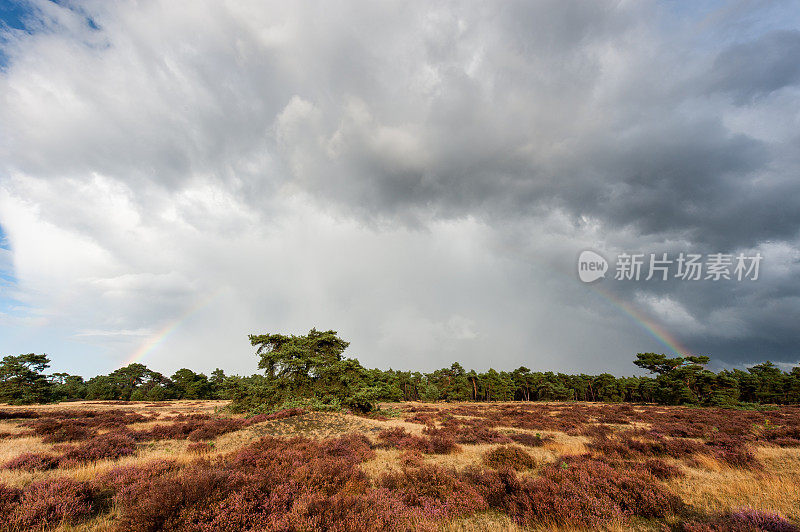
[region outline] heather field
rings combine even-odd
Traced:
[[[800,407],[786,407],[758,411],[591,403],[404,403],[385,405],[370,417],[332,412],[307,412],[294,408],[248,418],[228,414],[223,401],[179,401],[171,402],[84,402],[37,406],[0,406],[0,527],[4,530],[511,530],[689,530],[694,531],[797,530],[800,523]]]

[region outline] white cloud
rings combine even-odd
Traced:
[[[124,330],[80,330],[73,335],[76,337],[97,336],[102,337],[129,336],[146,337],[152,335],[153,331],[147,329],[129,330],[122,329]]]

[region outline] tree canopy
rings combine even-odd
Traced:
[[[45,354],[29,354],[4,357],[0,363],[0,401],[17,404],[88,399],[123,400],[230,399],[234,409],[254,412],[268,410],[288,401],[299,400],[311,401],[319,408],[346,408],[366,412],[379,401],[528,401],[545,400],[629,402],[723,406],[756,403],[800,404],[800,366],[786,372],[769,361],[746,368],[713,372],[706,368],[710,361],[708,356],[670,356],[654,353],[638,353],[633,361],[636,366],[650,372],[652,376],[617,377],[609,373],[594,375],[534,371],[524,366],[511,371],[490,368],[486,371],[467,370],[458,362],[432,372],[386,369],[365,369],[356,359],[343,356],[349,345],[336,331],[311,329],[306,335],[269,334],[249,335],[250,342],[255,348],[261,373],[250,376],[226,375],[219,367],[208,376],[183,367],[168,377],[137,362],[85,381],[81,376],[58,372],[46,375],[51,360]]]
[[[44,354],[39,355],[31,353],[17,356],[5,356],[0,363],[0,401],[16,404],[41,403],[49,400],[52,390],[52,383],[42,372],[49,367],[50,359]]]
[[[238,381],[239,388],[250,386],[249,392],[229,386],[229,391],[235,394],[239,402],[251,402],[244,399],[255,397],[267,404],[276,404],[290,397],[312,398],[331,405],[343,405],[366,411],[372,407],[368,372],[354,359],[344,358],[342,354],[350,344],[338,337],[336,330],[320,331],[312,328],[307,335],[262,334],[248,336],[252,345],[257,347],[256,353],[260,358],[258,367],[266,372],[264,378],[252,382]]]

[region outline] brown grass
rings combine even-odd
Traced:
[[[40,437],[36,436],[4,439],[0,440],[0,465],[4,464],[11,459],[16,457],[24,453],[32,453],[37,452],[48,453],[52,452],[54,445],[43,443]],[[0,481],[2,481],[2,476],[0,476]],[[2,474],[2,470],[0,470],[0,475]]]
[[[521,532],[523,529],[519,526],[507,515],[497,512],[486,512],[468,517],[455,519],[444,524],[441,528],[442,532],[483,532],[488,530],[500,532]]]
[[[579,403],[492,404],[476,403],[429,404],[401,403],[391,407],[405,411],[402,417],[379,419],[335,413],[311,412],[292,417],[258,422],[218,437],[202,445],[183,439],[153,441],[137,440],[135,454],[118,459],[76,464],[49,471],[12,470],[0,467],[0,484],[21,489],[33,482],[62,477],[81,482],[91,482],[118,466],[139,465],[162,459],[187,464],[200,460],[213,460],[255,443],[267,436],[284,439],[300,436],[318,441],[349,434],[364,435],[375,447],[373,456],[358,465],[370,483],[377,483],[388,475],[402,475],[408,462],[438,466],[458,474],[487,467],[484,461],[487,454],[503,446],[499,443],[459,444],[460,451],[446,454],[413,454],[383,445],[378,436],[385,429],[400,428],[419,438],[440,430],[443,435],[455,427],[485,426],[502,434],[539,434],[545,437],[540,446],[523,446],[535,467],[519,472],[520,478],[533,479],[544,474],[561,458],[591,454],[594,459],[607,460],[615,467],[642,468],[648,457],[636,456],[623,459],[606,455],[596,444],[604,438],[603,430],[615,441],[620,441],[620,434],[633,434],[626,442],[645,442],[653,438],[649,431],[664,425],[663,418],[668,420],[681,415],[681,409],[640,406],[621,411],[615,406]],[[664,462],[685,472],[685,476],[658,482],[698,512],[709,515],[746,508],[777,513],[800,524],[800,448],[778,447],[749,438],[746,444],[754,449],[760,467],[732,466],[711,451],[663,457]],[[226,401],[192,401],[164,403],[137,402],[115,404],[93,401],[30,407],[0,406],[4,410],[36,410],[44,413],[61,411],[116,410],[139,413],[151,417],[149,421],[133,423],[121,429],[144,433],[157,425],[170,424],[175,416],[197,414],[218,416]],[[64,454],[64,445],[43,443],[42,436],[16,436],[31,431],[22,425],[25,420],[0,420],[0,432],[13,436],[0,438],[0,466],[25,453]],[[472,515],[443,521],[440,528],[445,531],[522,530],[508,514],[484,510]],[[78,525],[62,525],[56,530],[113,530],[119,527],[118,508],[112,508]],[[576,530],[554,522],[536,524],[532,530]],[[603,524],[605,530],[630,529],[631,522],[621,520]],[[703,437],[678,439],[705,445]],[[428,424],[410,422],[404,420],[415,416]],[[120,429],[103,427],[98,434],[113,432]],[[624,415],[642,417],[625,423]]]
[[[590,439],[583,436],[572,436],[562,433],[552,433],[555,440],[545,443],[543,447],[551,451],[557,456],[562,456],[581,455],[588,452],[586,445]]]
[[[689,468],[686,477],[668,481],[670,488],[687,502],[706,513],[719,512],[744,508],[775,512],[795,521],[800,521],[800,448],[785,448],[763,447],[757,449],[757,454],[764,464],[764,471],[751,471],[722,466],[717,462],[712,466],[701,469]],[[714,459],[703,459],[704,466]]]

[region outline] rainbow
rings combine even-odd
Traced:
[[[671,334],[645,314],[630,304],[602,289],[599,282],[585,283],[579,282],[579,284],[590,289],[603,301],[625,316],[675,355],[681,357],[689,356],[693,353],[686,348]],[[575,281],[579,281],[575,275],[570,275],[564,270],[559,270],[549,265],[545,268],[561,277],[568,277]]]
[[[167,337],[177,329],[183,323],[199,311],[206,307],[223,291],[219,289],[202,298],[176,318],[147,338],[126,360],[123,366],[139,362],[157,347],[162,344]]]
[[[588,285],[607,302],[627,316],[637,325],[679,357],[683,357],[692,354],[689,350],[683,346],[668,332],[632,306],[624,301],[612,295],[595,284]]]

